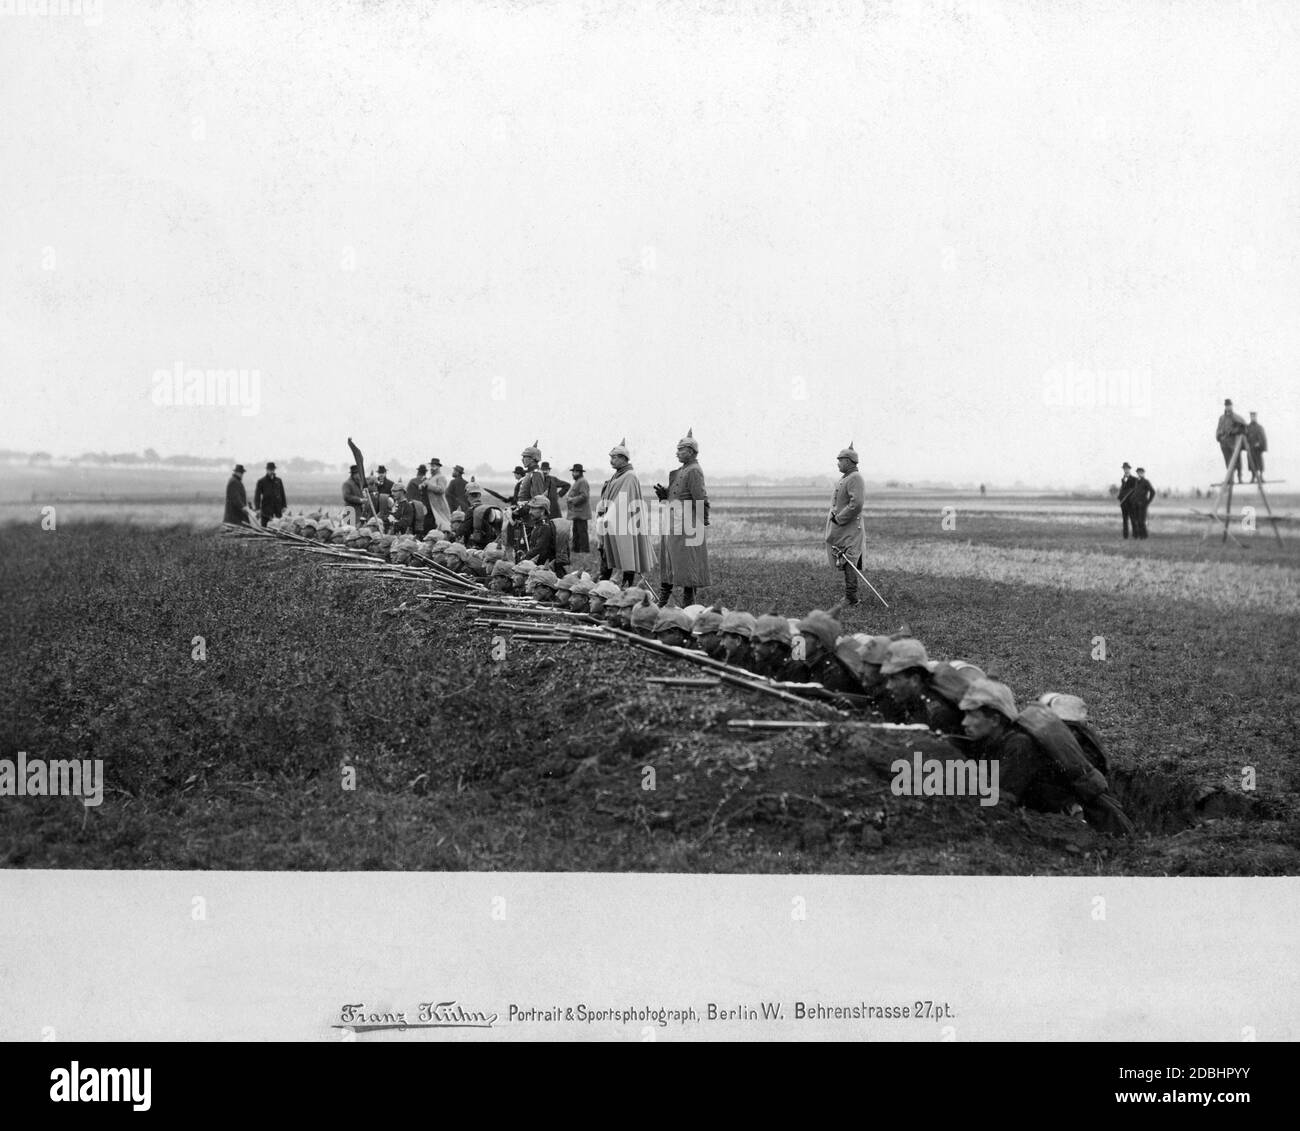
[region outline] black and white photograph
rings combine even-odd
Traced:
[[[1189,1041],[1296,1040],[1300,858],[1300,467],[1300,9],[1272,0],[854,0],[594,2],[4,0],[1,7],[0,559],[4,684],[0,705],[0,1036],[9,1041]],[[85,1095],[74,1064],[49,1099],[102,1099],[92,1069]]]

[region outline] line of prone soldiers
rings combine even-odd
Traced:
[[[1086,704],[1077,696],[1052,691],[1018,710],[1012,691],[971,663],[931,660],[921,642],[911,637],[844,633],[834,614],[817,609],[798,619],[705,606],[658,607],[651,591],[638,584],[626,588],[573,571],[563,576],[527,560],[512,563],[491,546],[481,553],[488,587],[502,594],[531,597],[538,603],[589,615],[593,620],[706,655],[780,684],[820,684],[834,703],[892,723],[921,724],[953,741],[965,758],[998,760],[1001,795],[1010,802],[1045,811],[1078,811],[1098,830],[1131,836],[1136,830],[1110,791],[1106,777],[1109,767],[1102,736],[1088,720]],[[473,552],[454,542],[433,546],[432,560],[458,572],[478,573]]]
[[[522,558],[458,515],[451,531],[432,530],[423,538],[382,533],[372,519],[358,528],[304,515],[275,521],[272,526],[288,523],[297,534],[375,552],[398,564],[430,562],[444,570],[478,580],[497,594],[531,598],[538,604],[589,616],[593,621],[656,639],[666,645],[691,649],[779,684],[820,684],[831,703],[889,723],[922,724],[949,739],[965,758],[998,760],[1000,797],[1045,812],[1080,812],[1097,830],[1131,836],[1136,830],[1111,793],[1106,777],[1110,767],[1102,737],[1090,722],[1082,698],[1052,691],[1019,709],[1011,690],[970,662],[931,660],[921,642],[907,635],[844,634],[840,620],[819,608],[798,619],[697,605],[660,607],[644,581],[624,587],[568,568],[568,560],[545,552]]]

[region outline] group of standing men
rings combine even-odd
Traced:
[[[1222,453],[1229,478],[1235,469],[1237,483],[1242,483],[1242,472],[1239,445],[1239,437],[1246,454],[1252,482],[1263,482],[1264,464],[1263,456],[1267,449],[1267,436],[1257,419],[1257,412],[1251,411],[1249,424],[1234,412],[1232,399],[1225,399],[1223,412],[1218,420],[1215,434]]]
[[[251,524],[251,514],[255,512],[259,516],[261,525],[265,526],[270,519],[281,517],[287,508],[287,500],[283,482],[277,475],[275,462],[267,462],[266,474],[257,481],[251,510],[242,480],[246,470],[242,464],[236,464],[226,487],[224,521],[228,523]]]
[[[1129,539],[1131,526],[1134,539],[1144,539],[1148,538],[1147,523],[1147,513],[1149,505],[1156,493],[1155,488],[1145,477],[1145,471],[1140,466],[1133,475],[1130,464],[1126,460],[1122,465],[1122,474],[1118,495],[1118,499],[1121,509],[1124,539]]]

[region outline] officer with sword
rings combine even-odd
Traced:
[[[837,454],[837,465],[842,477],[836,485],[824,532],[829,564],[845,573],[845,602],[850,605],[859,604],[858,587],[861,579],[887,608],[887,603],[862,572],[865,537],[865,529],[862,513],[865,502],[865,483],[858,469],[859,456],[851,443]]]

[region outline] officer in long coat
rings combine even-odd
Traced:
[[[283,482],[276,474],[276,464],[269,461],[266,465],[266,474],[257,481],[254,492],[253,509],[259,513],[262,526],[266,526],[270,519],[280,517],[288,506]]]
[[[639,482],[634,474],[625,441],[610,450],[611,478],[602,485],[601,498],[597,508],[597,530],[599,534],[602,563],[601,579],[608,579],[616,571],[621,571],[624,585],[632,585],[637,573],[648,575],[654,567],[654,556],[647,530],[647,514]]]
[[[227,523],[250,524],[246,490],[242,482],[242,477],[245,472],[243,464],[238,464],[234,467],[231,478],[227,481],[223,522]]]
[[[861,570],[865,543],[865,531],[862,516],[865,499],[865,484],[857,468],[859,456],[851,444],[837,454],[837,464],[842,477],[836,485],[825,531],[828,563],[845,572],[845,599],[851,606],[859,603],[858,590],[859,576],[847,563]]]
[[[660,565],[661,569],[660,604],[664,605],[671,599],[673,587],[680,585],[683,590],[682,606],[695,604],[695,588],[710,585],[709,565],[705,529],[709,523],[709,504],[704,476],[698,461],[699,445],[689,428],[687,435],[678,442],[676,456],[682,466],[670,472],[668,486],[654,485],[659,501],[667,503],[665,529],[660,541]]]

